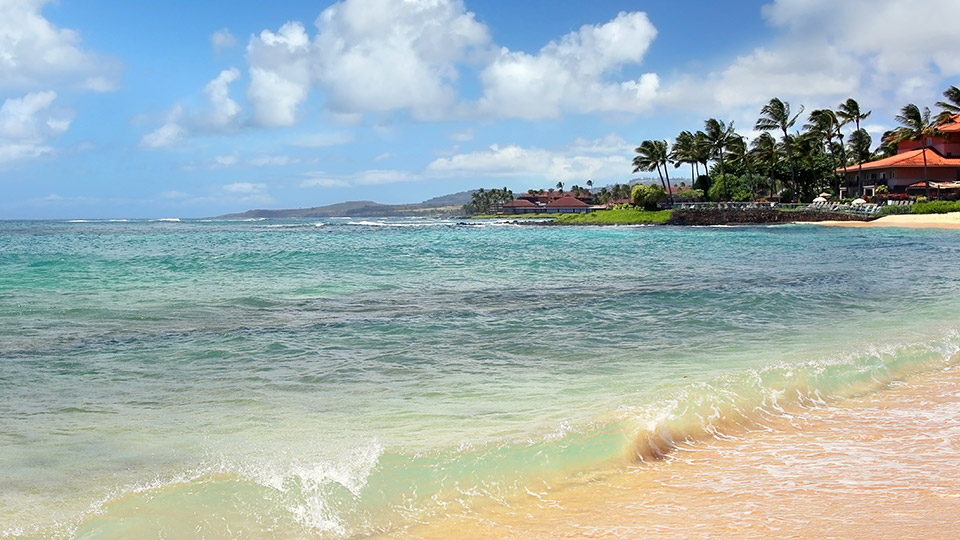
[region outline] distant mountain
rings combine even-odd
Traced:
[[[240,213],[227,214],[218,217],[224,219],[277,218],[311,218],[334,217],[384,217],[407,216],[447,216],[456,215],[462,212],[462,206],[471,201],[473,191],[466,191],[433,198],[418,204],[390,205],[377,203],[372,201],[351,201],[318,207],[294,209],[255,209]]]

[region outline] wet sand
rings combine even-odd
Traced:
[[[932,214],[920,215],[910,214],[885,216],[872,221],[830,221],[816,222],[821,225],[845,227],[892,227],[915,228],[929,228],[960,229],[960,211],[946,214]]]
[[[748,432],[678,449],[664,461],[631,466],[621,472],[565,489],[550,489],[465,515],[448,515],[443,521],[406,530],[390,537],[415,538],[766,538],[924,538],[952,536],[960,529],[960,369],[955,368],[892,385],[886,391],[785,417]]]

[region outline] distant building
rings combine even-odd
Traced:
[[[857,165],[847,165],[845,187],[841,189],[849,194],[856,194],[860,169],[863,173],[862,183],[864,195],[873,195],[876,187],[882,185],[887,186],[891,193],[918,195],[925,194],[924,157],[926,161],[927,178],[931,183],[931,194],[935,197],[949,195],[952,199],[960,190],[960,115],[956,115],[952,122],[939,126],[942,135],[928,138],[924,141],[916,140],[899,142],[896,155],[886,158]]]
[[[590,205],[572,196],[567,196],[549,202],[545,207],[545,211],[548,213],[579,213],[588,212],[592,209]]]

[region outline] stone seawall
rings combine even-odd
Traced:
[[[869,221],[877,216],[871,216],[850,214],[846,213],[805,210],[793,211],[783,211],[771,208],[733,209],[702,208],[698,209],[675,209],[667,223],[671,225],[719,225],[787,223],[797,222],[838,221]]]

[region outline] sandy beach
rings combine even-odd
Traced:
[[[821,225],[845,227],[887,227],[922,228],[960,229],[960,211],[944,214],[912,214],[885,216],[872,221],[830,221],[816,222]]]

